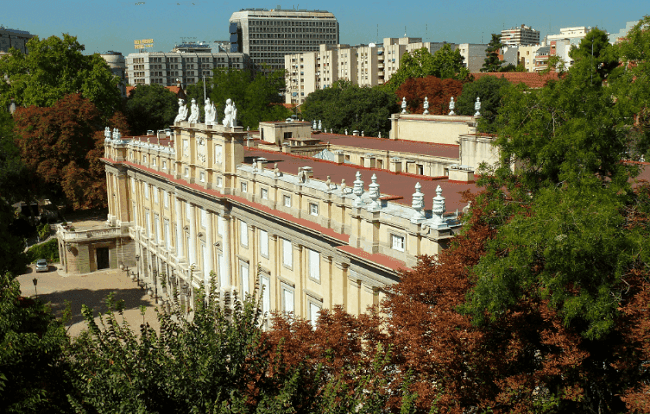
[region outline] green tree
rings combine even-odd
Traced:
[[[480,72],[499,72],[504,62],[499,59],[499,54],[500,50],[503,46],[501,42],[501,35],[493,34],[486,50],[486,58]]]
[[[68,341],[63,325],[52,316],[49,310],[40,301],[21,297],[19,283],[9,274],[2,272],[0,276],[0,411],[4,413],[57,413],[70,412],[70,407],[65,396],[70,392],[70,384],[67,380],[67,366],[63,357],[63,350]]]
[[[572,48],[569,55],[575,62],[572,68],[569,72],[569,76],[576,78],[576,82],[589,82],[590,85],[600,84],[609,79],[610,74],[619,66],[618,49],[610,44],[607,32],[594,27],[581,41],[579,47]]]
[[[166,88],[158,84],[153,84],[149,85],[138,85],[132,92],[131,96],[127,99],[125,107],[125,114],[134,134],[144,134],[148,130],[158,130],[166,128],[172,124],[178,111],[178,102],[175,94]]]
[[[398,112],[399,108],[393,93],[381,87],[368,88],[359,86],[347,81],[337,81],[329,88],[315,91],[307,97],[301,108],[304,119],[309,120],[322,120],[323,128],[332,129],[336,133],[342,133],[347,129],[350,134],[354,130],[365,131],[365,135],[377,136],[380,131],[385,138],[390,128],[389,116],[393,113]]]
[[[0,83],[0,105],[6,108],[13,97],[17,105],[24,107],[32,106],[50,107],[67,95],[78,93],[95,104],[104,118],[108,119],[121,105],[121,96],[118,88],[119,78],[113,75],[106,62],[99,54],[83,55],[84,48],[73,35],[63,34],[63,38],[54,36],[41,40],[36,36],[28,41],[27,47],[30,52],[26,55],[13,48],[8,55],[0,60],[0,74],[10,81]]]
[[[284,71],[259,71],[227,69],[217,68],[214,72],[214,76],[209,82],[206,78],[207,91],[216,107],[219,121],[223,119],[226,100],[231,99],[237,107],[237,124],[245,128],[258,129],[260,121],[274,121],[283,120],[291,115],[291,111],[283,106],[281,93],[285,88],[285,82]],[[203,100],[203,84],[200,82],[187,88],[188,99],[195,98],[201,107]]]
[[[483,76],[477,80],[465,83],[461,94],[456,103],[456,112],[460,115],[472,115],[476,112],[474,108],[477,96],[481,101],[481,116],[479,119],[479,130],[482,132],[492,133],[496,132],[495,120],[498,112],[502,105],[503,96],[508,87],[511,83],[504,78],[500,78],[492,76]]]
[[[20,157],[20,151],[15,142],[14,125],[13,119],[9,113],[4,111],[0,110],[0,194],[8,203],[12,204],[21,201],[28,201],[32,199],[32,195],[38,193],[37,180],[32,180],[25,164]]]
[[[412,53],[407,53],[402,57],[398,71],[393,74],[385,86],[394,93],[407,79],[431,76],[441,79],[452,79],[464,81],[468,78],[469,73],[464,64],[464,59],[459,50],[453,50],[449,44],[445,44],[441,49],[432,54],[425,48],[418,49]]]

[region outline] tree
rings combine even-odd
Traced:
[[[424,98],[428,98],[429,106],[429,112],[432,114],[448,114],[449,110],[449,104],[452,97],[458,97],[463,89],[463,84],[459,81],[451,79],[439,79],[433,76],[429,76],[424,78],[412,78],[408,79],[400,86],[396,92],[397,100],[400,101],[404,97],[406,98],[408,110],[413,113],[422,113]]]
[[[500,60],[499,55],[500,50],[503,46],[501,43],[501,35],[493,34],[486,50],[486,58],[483,67],[481,68],[481,72],[499,72],[504,62],[505,61]]]
[[[483,76],[476,81],[464,83],[461,95],[457,99],[456,103],[457,113],[461,115],[472,115],[476,112],[474,108],[476,98],[480,98],[481,104],[479,123],[479,129],[481,132],[494,133],[496,130],[495,120],[498,112],[502,105],[502,100],[510,82],[504,78],[500,78],[492,76]]]
[[[175,94],[166,88],[158,84],[153,84],[149,85],[139,85],[133,90],[131,95],[127,100],[125,106],[125,114],[134,134],[145,134],[147,130],[160,130],[172,125],[175,117],[178,112],[178,102]]]
[[[331,129],[336,133],[343,133],[347,129],[350,134],[353,130],[364,131],[367,136],[376,136],[380,131],[385,138],[390,128],[389,116],[393,113],[398,112],[399,108],[396,102],[394,94],[381,87],[363,88],[348,81],[337,81],[331,87],[313,92],[306,98],[301,108],[304,119],[309,120],[321,120],[324,128]]]
[[[284,71],[258,71],[227,69],[218,68],[214,70],[214,75],[210,83],[206,80],[207,92],[216,106],[219,120],[223,120],[226,100],[231,99],[235,104],[238,110],[237,123],[245,128],[258,129],[260,121],[274,121],[283,120],[290,116],[291,112],[281,104],[282,98],[280,94],[285,88]],[[203,101],[203,84],[200,82],[195,85],[190,85],[186,90],[188,99],[195,98],[199,104]]]
[[[398,71],[392,75],[386,86],[390,91],[396,91],[407,79],[433,76],[442,79],[453,79],[463,81],[468,78],[469,72],[463,62],[464,59],[459,50],[452,50],[450,45],[446,44],[432,55],[426,48],[419,49],[411,53],[407,53],[402,57]]]
[[[30,52],[26,55],[13,48],[8,55],[0,60],[0,73],[10,81],[0,83],[0,105],[6,108],[13,97],[17,105],[24,107],[34,106],[43,107],[50,107],[67,95],[79,93],[95,105],[106,120],[121,106],[121,96],[118,88],[119,78],[113,75],[106,62],[99,54],[83,55],[84,46],[79,44],[76,37],[64,33],[62,38],[54,36],[41,40],[36,36],[28,41],[27,47]]]
[[[20,152],[15,142],[15,136],[13,131],[14,125],[13,119],[9,113],[4,111],[0,111],[0,194],[10,205],[20,201],[28,201],[32,199],[32,195],[37,193],[36,181],[32,180],[26,167],[20,156]]]
[[[52,413],[69,412],[66,395],[70,390],[66,375],[67,368],[63,355],[63,348],[68,342],[63,324],[53,318],[49,310],[39,301],[26,298],[20,296],[20,285],[13,277],[3,272],[0,276],[0,410],[4,413]]]
[[[16,143],[20,150],[22,158],[35,179],[40,180],[46,190],[54,200],[65,200],[76,209],[102,207],[106,205],[106,191],[105,172],[100,160],[103,155],[104,128],[99,111],[89,100],[82,98],[79,93],[65,97],[50,108],[40,108],[36,107],[20,108],[14,114],[15,121]],[[119,113],[109,120],[109,127],[120,127],[123,134],[128,134],[128,130],[124,122],[124,118]]]
[[[579,47],[571,49],[569,55],[575,62],[568,76],[575,77],[577,82],[587,82],[591,85],[598,83],[601,84],[608,79],[610,74],[619,66],[619,59],[617,55],[617,49],[609,43],[608,33],[595,27],[581,40]]]

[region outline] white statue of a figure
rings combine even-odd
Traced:
[[[104,133],[105,139],[106,140],[110,140],[111,138],[111,131],[110,127],[106,126]]]
[[[236,124],[236,115],[237,111],[235,106],[231,99],[227,99],[226,104],[224,111],[224,118],[222,122],[224,127],[234,127]]]
[[[216,109],[214,105],[210,100],[209,98],[205,100],[204,113],[205,111],[205,124],[208,125],[213,125],[215,124],[216,116]]]
[[[195,99],[193,98],[191,102],[191,113],[188,122],[193,123],[198,123],[199,119],[199,115],[200,111]]]
[[[450,110],[449,115],[451,116],[455,115],[454,108],[455,110],[455,104],[454,99],[452,96],[449,104],[449,108]]]
[[[476,116],[480,116],[480,112],[481,104],[480,99],[481,98],[477,97],[474,108],[476,112],[474,115],[476,118]]]
[[[405,114],[408,112],[406,111],[407,105],[406,100],[404,96],[401,104],[402,112],[400,113]]]
[[[187,118],[187,107],[185,104],[183,99],[179,99],[179,108],[178,113],[174,121],[174,123],[180,122],[181,121],[185,121]]]
[[[425,97],[424,104],[423,103],[424,110],[423,114],[428,115],[429,113],[429,106],[428,97]]]

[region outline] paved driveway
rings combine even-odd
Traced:
[[[33,279],[38,279],[36,289],[39,298],[46,303],[50,302],[53,313],[57,316],[61,316],[66,300],[71,301],[72,319],[68,324],[68,331],[71,336],[77,336],[87,325],[81,314],[81,305],[85,304],[94,310],[94,315],[107,310],[103,301],[110,292],[115,292],[115,300],[124,300],[125,304],[124,316],[135,331],[139,331],[139,327],[143,322],[143,318],[140,312],[140,306],[146,306],[144,320],[157,330],[159,329],[153,300],[127,276],[126,272],[118,270],[109,270],[99,271],[83,275],[65,275],[59,272],[55,266],[50,265],[50,271],[38,273],[34,272],[32,264],[29,272],[18,277],[21,287],[22,296],[31,297],[35,295]],[[96,322],[99,323],[99,318],[95,317]]]

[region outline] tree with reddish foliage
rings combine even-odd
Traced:
[[[430,114],[439,115],[449,113],[449,104],[452,97],[458,98],[463,89],[463,82],[452,79],[440,79],[432,76],[421,78],[409,78],[397,89],[396,94],[400,102],[404,96],[406,99],[408,111],[412,113],[422,113],[425,97],[428,98]]]
[[[55,200],[64,200],[75,209],[97,208],[106,206],[106,194],[105,171],[99,160],[103,155],[104,127],[101,122],[101,115],[95,106],[89,100],[82,98],[80,94],[70,94],[50,107],[41,108],[37,107],[19,108],[14,115],[15,121],[16,143],[20,150],[22,158],[27,166],[34,174],[35,178],[41,182],[45,193]],[[109,127],[121,127],[122,133],[128,133],[128,128],[122,115],[118,113],[112,117]]]

